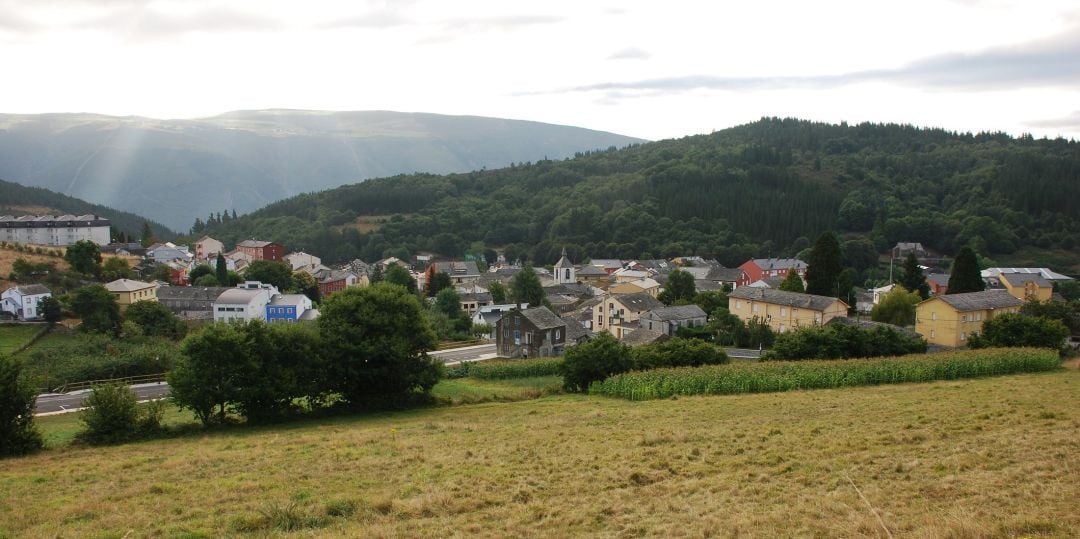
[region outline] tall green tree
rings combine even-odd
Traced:
[[[809,255],[808,266],[806,274],[806,292],[812,294],[835,297],[845,297],[848,290],[838,290],[838,282],[844,269],[843,258],[837,236],[832,232],[824,232],[817,240]]]
[[[88,240],[80,240],[67,247],[64,258],[69,264],[73,271],[89,276],[96,277],[100,276],[102,268],[102,258],[100,248],[96,243]]]
[[[568,348],[563,361],[558,368],[564,380],[564,387],[567,391],[586,392],[590,383],[630,370],[633,366],[630,348],[626,345],[618,342],[611,333],[602,332],[588,342]]]
[[[275,286],[280,291],[284,291],[292,287],[292,272],[290,267],[284,262],[265,260],[255,260],[249,264],[244,274],[245,279],[251,281],[257,281]]]
[[[444,272],[435,272],[430,280],[425,287],[427,297],[435,297],[444,289],[453,287],[452,281],[449,275]]]
[[[696,287],[693,276],[689,272],[678,269],[675,269],[669,273],[662,292],[658,295],[658,299],[667,305],[671,305],[676,303],[683,304],[691,302],[696,294]]]
[[[801,277],[797,271],[789,271],[784,279],[779,286],[779,290],[791,292],[795,292],[802,293],[806,291]]]
[[[387,269],[383,277],[383,281],[404,287],[411,293],[417,293],[417,283],[408,270],[396,264],[392,264]]]
[[[511,298],[514,302],[521,304],[527,303],[530,308],[542,306],[545,300],[546,295],[538,277],[533,269],[530,265],[525,265],[512,279],[510,288]]]
[[[86,332],[119,335],[121,316],[119,306],[114,295],[101,285],[92,285],[76,289],[71,302],[71,311],[81,318],[80,330]]]
[[[112,257],[104,261],[101,270],[101,276],[104,281],[109,282],[119,279],[132,277],[132,272],[127,261],[121,258],[116,257]]]
[[[54,326],[62,317],[62,309],[59,300],[52,296],[48,296],[41,299],[39,303],[39,309],[44,320],[48,323],[50,327]]]
[[[507,295],[507,288],[500,282],[496,281],[491,283],[488,287],[488,291],[491,295],[493,304],[500,304],[505,303]]]
[[[214,272],[208,264],[200,264],[191,269],[188,275],[188,280],[193,283],[197,281],[202,277],[207,276],[214,276]],[[220,282],[215,279],[215,281]]]
[[[897,285],[890,292],[880,299],[878,304],[873,306],[871,313],[871,320],[900,326],[912,326],[915,322],[916,306],[922,299],[917,292],[910,291],[901,285]]]
[[[155,301],[140,301],[129,305],[124,314],[125,319],[138,325],[144,335],[163,337],[176,340],[183,338],[187,332],[187,327],[167,306]]]
[[[215,276],[218,282],[223,284],[229,282],[227,264],[224,255],[218,252],[215,264]]]
[[[917,293],[921,299],[926,299],[929,297],[930,289],[929,285],[914,253],[909,253],[904,262],[900,279],[899,284],[909,291]]]
[[[437,293],[435,300],[435,309],[445,314],[452,319],[458,317],[462,314],[461,305],[461,296],[453,287],[444,288]]]
[[[423,308],[415,295],[391,283],[381,283],[364,288],[350,288],[328,297],[321,308],[321,315],[317,322],[323,345],[322,349],[330,370],[329,378],[344,398],[356,404],[382,404],[401,401],[415,392],[428,393],[442,375],[442,364],[426,354],[435,348],[436,337],[423,314]]]
[[[947,294],[954,294],[981,291],[985,290],[985,283],[981,276],[976,253],[969,247],[962,247],[953,263],[948,284]]]
[[[153,233],[151,229],[150,225],[148,221],[144,221],[142,225],[140,241],[141,245],[145,248],[150,246],[157,242],[157,239]]]
[[[181,356],[167,376],[173,400],[182,408],[191,410],[204,425],[216,422],[224,422],[231,402],[235,402],[240,391],[251,381],[244,374],[257,371],[251,349],[245,341],[245,336],[236,324],[211,324],[201,331],[188,337],[181,345]]]
[[[36,393],[32,387],[21,375],[21,364],[17,359],[0,354],[0,457],[20,455],[38,450],[43,447],[43,440],[35,425],[33,416]]]

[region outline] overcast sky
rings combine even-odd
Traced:
[[[493,116],[581,126],[651,139],[705,133],[768,116],[792,116],[832,122],[901,122],[969,131],[989,130],[1080,138],[1080,4],[1076,0],[804,1],[498,1],[228,0],[0,0],[0,113],[81,112],[173,118],[203,117],[239,109],[286,108],[333,110],[390,110]]]

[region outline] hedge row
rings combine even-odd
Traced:
[[[675,395],[721,395],[783,391],[958,379],[1028,372],[1050,371],[1061,367],[1057,351],[1031,348],[998,348],[879,359],[783,362],[739,363],[719,366],[666,369],[625,373],[592,384],[588,390],[592,394],[639,400],[666,398]]]
[[[559,375],[559,366],[562,362],[562,358],[535,358],[533,359],[505,360],[494,360],[478,362],[466,362],[447,368],[446,374],[448,378],[457,378],[470,377],[480,379],[508,379]]]

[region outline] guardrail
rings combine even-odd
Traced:
[[[97,385],[108,384],[116,384],[131,385],[144,383],[165,382],[165,373],[158,374],[142,375],[119,378],[86,381],[67,384],[60,386],[52,391],[54,393],[66,393],[80,390],[89,389]]]

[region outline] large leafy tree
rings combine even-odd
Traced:
[[[411,293],[416,293],[417,289],[417,283],[408,270],[396,264],[390,264],[382,278],[383,281],[404,287]]]
[[[164,305],[155,301],[139,301],[129,306],[123,315],[127,320],[136,324],[140,327],[144,335],[164,337],[177,340],[183,338],[187,331],[187,326],[170,310]]]
[[[921,299],[927,299],[929,296],[930,288],[928,283],[915,255],[911,252],[905,260],[903,266],[899,284],[909,291],[917,293]]]
[[[81,318],[80,330],[86,332],[119,334],[121,316],[118,304],[114,295],[101,285],[92,285],[76,290],[71,302],[71,311]]]
[[[88,240],[80,240],[69,246],[65,251],[64,258],[69,264],[73,271],[86,275],[96,277],[101,274],[102,266],[102,258],[100,248],[96,243]]]
[[[662,292],[659,294],[658,299],[667,305],[671,305],[676,303],[683,304],[691,302],[696,294],[696,286],[694,280],[693,275],[686,271],[676,269],[669,273]]]
[[[895,286],[890,292],[880,299],[879,303],[872,308],[871,315],[872,320],[900,326],[909,326],[915,323],[916,306],[922,299],[917,292],[910,291],[902,286]]]
[[[214,272],[208,264],[199,264],[189,271],[188,280],[193,283],[197,282],[201,277],[208,276],[214,276]],[[220,281],[215,278],[215,281],[220,282]]]
[[[306,272],[299,271],[292,274],[292,290],[305,295],[314,302],[320,301],[321,295],[318,283],[314,276]]]
[[[840,297],[845,296],[848,290],[838,290],[838,282],[844,269],[843,258],[837,236],[832,232],[825,232],[819,237],[810,253],[806,275],[806,293],[825,296]]]
[[[344,398],[354,403],[377,404],[399,401],[416,391],[428,393],[442,375],[441,363],[426,354],[435,347],[436,337],[423,314],[423,308],[415,295],[394,284],[382,283],[365,288],[351,288],[329,297],[324,303],[317,323],[323,344],[323,352],[330,367],[330,377]]]
[[[104,281],[111,281],[123,278],[129,278],[133,275],[131,269],[126,260],[116,257],[111,257],[106,260],[102,266],[101,271],[101,276]]]
[[[530,265],[525,265],[512,279],[510,288],[511,298],[514,302],[521,304],[526,303],[531,307],[539,307],[544,303],[546,296],[542,286],[538,277],[533,269]]]
[[[587,342],[568,348],[559,369],[564,381],[564,388],[569,391],[584,392],[592,382],[602,380],[612,375],[628,371],[632,368],[633,364],[629,347],[617,341],[612,334],[604,332]]]
[[[21,364],[17,359],[0,354],[0,457],[19,455],[35,451],[43,447],[43,440],[34,423],[33,416],[35,397],[35,391],[21,376]]]
[[[62,309],[58,299],[52,296],[48,296],[41,299],[39,303],[39,309],[44,320],[48,323],[50,327],[54,326],[62,317]]]
[[[453,287],[445,288],[439,291],[435,298],[435,309],[447,315],[449,318],[456,318],[462,314],[461,305],[461,296]]]
[[[254,362],[255,357],[238,325],[228,324],[213,324],[186,339],[181,346],[181,357],[167,376],[173,400],[182,408],[191,410],[199,420],[206,424],[224,421],[230,404],[236,401],[240,391],[249,383],[248,374],[258,370]]]
[[[285,263],[276,261],[262,260],[257,260],[249,264],[244,274],[245,279],[251,281],[258,281],[272,285],[282,292],[292,287],[292,272],[290,267]]]
[[[975,251],[969,247],[962,247],[953,263],[946,294],[954,294],[981,291],[985,290],[985,283],[981,276]]]
[[[495,304],[500,304],[506,302],[507,290],[506,286],[497,281],[492,283],[488,286],[488,290],[492,297],[492,302]]]

